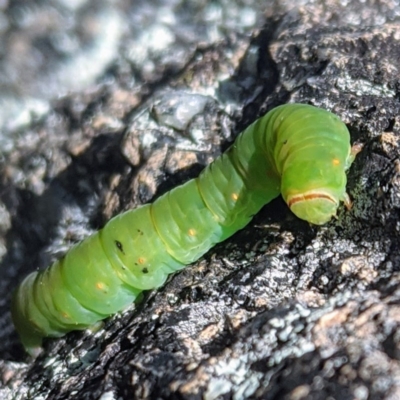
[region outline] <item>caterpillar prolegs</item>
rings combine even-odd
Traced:
[[[27,351],[34,354],[41,345],[44,337],[59,337],[72,330],[85,329],[100,320],[127,307],[143,291],[161,286],[170,274],[195,261],[217,243],[223,241],[245,226],[262,207],[280,194],[296,216],[317,225],[326,223],[335,215],[340,202],[350,203],[346,191],[346,172],[355,157],[355,151],[351,150],[349,133],[343,122],[332,113],[309,105],[290,104],[277,107],[256,121],[241,133],[231,147],[211,164],[197,177],[163,195],[154,202],[126,212],[110,220],[102,229],[75,246],[63,257],[45,270],[31,273],[20,285],[13,296],[12,315],[15,326]]]

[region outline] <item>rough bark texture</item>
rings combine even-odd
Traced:
[[[1,70],[0,118],[1,134],[0,209],[1,296],[0,303],[0,399],[290,399],[400,399],[400,267],[399,248],[400,170],[399,147],[400,123],[400,7],[396,0],[238,1],[66,1],[26,1],[0,2]],[[244,127],[273,106],[291,101],[309,103],[337,113],[348,124],[353,140],[365,144],[349,173],[348,191],[355,203],[350,211],[341,208],[337,219],[323,227],[313,227],[295,218],[279,198],[266,206],[248,227],[169,280],[164,287],[145,294],[142,302],[111,318],[95,332],[74,332],[61,339],[46,341],[44,352],[35,360],[25,356],[11,324],[9,306],[12,290],[26,273],[45,266],[116,213],[150,200],[195,175],[222,151]]]

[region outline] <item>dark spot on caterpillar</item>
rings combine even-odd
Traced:
[[[116,240],[115,239],[115,243],[119,251],[121,251],[125,256],[125,254],[122,243],[120,241]]]
[[[142,271],[145,275],[146,274],[149,272],[147,268],[143,268]]]
[[[288,140],[285,140],[283,143],[283,145],[286,145],[288,142]]]
[[[140,235],[143,235],[143,230],[142,232],[139,228],[137,231]]]

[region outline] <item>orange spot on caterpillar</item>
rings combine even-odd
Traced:
[[[140,264],[144,264],[146,260],[145,258],[141,257],[138,259],[138,263]]]
[[[96,288],[100,290],[104,290],[105,286],[102,282],[97,282],[96,284]]]
[[[237,201],[239,197],[240,196],[236,193],[232,193],[231,196],[231,198],[235,201]]]
[[[189,229],[188,233],[190,237],[191,236],[195,236],[196,235],[196,231],[193,229]]]
[[[332,164],[335,166],[339,166],[340,164],[340,160],[336,158],[335,157],[332,161]]]

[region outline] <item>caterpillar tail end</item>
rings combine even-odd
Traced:
[[[42,351],[42,347],[43,335],[37,332],[29,322],[24,316],[19,308],[17,299],[17,295],[15,291],[12,300],[12,305],[11,310],[13,323],[22,343],[25,350],[29,354],[33,357],[37,357]]]
[[[34,358],[35,358],[41,353],[43,349],[42,346],[42,341],[43,337],[30,334],[29,336],[21,334],[20,335],[20,339],[23,345],[25,350],[28,354]]]

